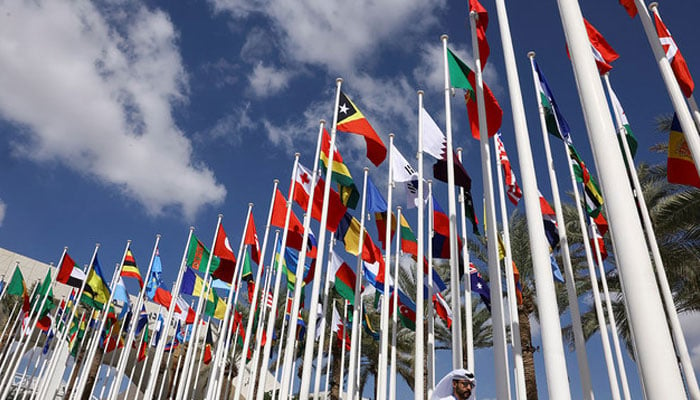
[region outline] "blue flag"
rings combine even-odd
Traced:
[[[560,111],[557,105],[550,88],[536,61],[532,60],[536,74],[538,77],[542,107],[544,108],[546,125],[549,133],[571,144],[570,130],[569,126]]]
[[[369,213],[386,212],[388,206],[385,200],[379,191],[373,183],[370,177],[368,175],[366,192],[367,204],[367,212]]]

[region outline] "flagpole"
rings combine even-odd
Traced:
[[[427,314],[427,321],[428,325],[427,334],[427,360],[426,364],[427,374],[426,397],[431,400],[435,384],[435,347],[434,318],[433,305],[429,303]],[[432,238],[434,234],[433,208],[432,180],[427,180],[429,208],[428,215],[428,233],[427,248],[428,270],[428,278],[429,298],[431,302],[435,293],[433,278],[433,253]]]
[[[472,46],[475,56],[475,73],[476,91],[479,120],[480,143],[482,167],[482,175],[486,207],[487,221],[483,222],[493,228],[486,232],[487,239],[488,261],[491,292],[498,294],[492,300],[493,341],[494,353],[494,365],[496,380],[505,384],[497,385],[497,398],[501,400],[510,399],[510,378],[506,351],[505,330],[503,314],[502,284],[500,266],[498,261],[497,240],[497,226],[493,193],[493,185],[492,172],[483,89],[483,84],[478,42],[476,31],[476,21],[479,15],[474,11],[470,11]]]
[[[170,326],[177,302],[182,281],[183,274],[187,266],[186,264],[189,245],[195,227],[190,226],[188,235],[181,260],[180,268],[174,285],[172,289],[172,300],[168,308],[168,313],[164,323],[166,326]],[[163,341],[158,343],[154,356],[150,376],[156,375],[162,359],[162,355],[165,345],[165,341]],[[144,398],[152,398],[155,388],[155,383],[153,379],[149,379],[145,392]],[[181,356],[181,349],[178,356],[178,363],[180,362]]]
[[[600,177],[602,189],[606,196],[609,213],[611,235],[615,241],[623,291],[628,301],[629,321],[638,350],[638,366],[646,395],[649,400],[684,397],[683,382],[675,360],[673,346],[669,330],[665,322],[661,301],[646,248],[639,245],[645,241],[641,225],[634,208],[628,206],[635,203],[625,175],[620,173],[625,168],[615,140],[610,134],[615,131],[599,80],[579,6],[575,0],[558,0],[562,23],[570,50],[572,63],[592,150]],[[698,146],[696,159],[700,161],[700,137],[695,133],[695,142]],[[640,10],[640,17],[649,23],[648,17]],[[638,8],[642,0],[636,0]]]
[[[332,352],[333,332],[334,334],[332,327],[329,332],[328,356],[328,359],[326,369],[326,379],[324,389],[325,396],[324,400],[329,398],[329,389],[330,373],[331,361],[333,356]],[[335,300],[334,298],[332,307],[335,311]],[[348,399],[351,400],[353,399]]]
[[[264,294],[266,303],[264,309],[265,312],[260,316],[256,333],[255,350],[253,356],[253,366],[250,378],[252,382],[256,382],[260,353],[260,345],[262,340],[263,326],[267,310],[267,296],[269,292],[269,278],[273,272],[272,268],[273,260],[270,265],[265,281],[265,289]],[[259,269],[264,268],[265,257],[271,222],[272,214],[274,206],[274,202],[278,181],[274,180],[273,190],[269,205],[262,246],[260,250],[260,260]],[[249,385],[246,399],[253,400],[254,389],[255,385]],[[276,244],[279,237],[279,230],[277,229],[274,242]],[[273,255],[276,250],[276,245],[273,248]],[[265,339],[272,341],[271,337]],[[260,280],[257,278],[256,282]]]
[[[457,240],[457,224],[455,190],[454,163],[454,158],[452,136],[451,111],[451,88],[449,74],[449,68],[447,58],[447,35],[442,35],[441,39],[443,46],[444,81],[445,83],[444,90],[446,121],[445,129],[446,143],[447,176],[448,184],[448,198],[450,258],[450,266],[451,280],[452,306],[454,317],[452,328],[452,365],[453,369],[461,368],[464,365],[462,343],[462,335],[459,288],[459,274],[457,258],[458,257]]]
[[[473,336],[474,338],[473,326],[472,292],[469,273],[465,273],[462,277],[464,286],[465,333],[466,337],[467,369],[475,373],[474,351]],[[462,232],[462,258],[465,271],[467,271],[470,264],[470,256],[468,250],[467,228],[466,221],[466,213],[465,208],[466,204],[465,189],[460,186],[459,191],[460,213]],[[462,162],[462,148],[458,146],[457,151],[458,160]]]
[[[126,350],[122,352],[118,362],[116,375],[110,384],[110,390],[107,398],[111,400],[115,399],[119,390],[125,371],[129,353],[134,340],[134,332],[138,318],[134,318],[133,316],[140,311],[144,301],[144,296],[148,285],[144,283],[140,291],[131,320],[129,323],[129,328],[127,331],[127,340],[124,347]],[[156,239],[147,270],[146,279],[149,280],[153,263],[158,247],[161,236],[160,234],[156,234]],[[152,374],[148,376],[152,378]]]
[[[329,285],[331,266],[331,262],[334,252],[334,236],[332,233],[329,242],[329,256],[327,261],[325,281],[323,297],[323,302],[320,319],[318,323],[321,332],[317,331],[318,343],[318,347],[316,359],[316,370],[314,380],[314,384],[313,399],[318,400],[318,394],[319,396],[321,374],[323,357],[324,352],[323,348],[325,340],[324,334],[325,332],[326,319],[325,317],[327,309],[329,293]]]
[[[385,258],[383,276],[384,277],[381,310],[381,315],[380,330],[382,331],[380,345],[379,364],[377,374],[377,392],[378,400],[386,400],[387,381],[388,351],[389,320],[388,315],[389,302],[388,300],[391,275],[387,270],[391,257],[391,249],[390,245],[391,241],[392,210],[392,198],[394,182],[392,168],[390,167],[388,173],[387,202],[387,210],[385,234]],[[394,135],[392,132],[389,136],[390,150],[393,146]],[[388,165],[392,166],[392,152],[389,150],[388,159]],[[361,253],[357,256],[361,257]]]
[[[115,270],[109,289],[110,294],[107,301],[103,306],[102,314],[100,320],[99,326],[97,331],[100,336],[104,328],[111,304],[114,297],[114,293],[113,286],[116,281],[116,278],[120,276],[126,254],[129,249],[132,240],[127,240],[127,241],[120,264]],[[96,353],[99,340],[95,340],[91,344],[87,352],[87,359],[83,362],[89,367],[92,363]],[[89,378],[88,376],[81,376],[77,386],[76,396],[82,396]],[[91,396],[92,392],[87,395]],[[87,280],[90,277],[86,277]]]
[[[285,225],[281,242],[282,244],[279,256],[280,262],[283,262],[286,249],[289,223],[291,218],[292,208],[292,202],[295,185],[291,182],[287,202],[287,209],[285,217]],[[273,295],[273,308],[270,313],[266,330],[266,337],[271,339],[275,321],[274,317],[278,300],[278,294],[282,275],[281,266],[278,265],[278,270],[276,273],[274,294]],[[269,360],[270,352],[271,340],[266,341],[263,356],[263,360]],[[296,176],[300,154],[296,152],[291,176],[292,178]],[[266,374],[262,374],[259,383],[260,387],[264,387],[266,378]],[[258,391],[257,400],[262,400],[264,396],[264,391]],[[273,196],[276,194],[277,181],[276,180]],[[302,247],[299,253],[305,253],[306,249]],[[283,384],[280,389],[280,395],[284,389]],[[277,398],[287,400],[280,396]],[[280,339],[285,335],[280,334]],[[278,354],[278,359],[281,354]]]
[[[508,19],[504,0],[495,0],[507,78],[510,101],[512,109],[514,131],[523,186],[522,188],[526,214],[537,297],[536,299],[542,331],[542,343],[549,398],[566,400],[570,398],[568,375],[561,334],[561,329],[549,257],[548,245],[545,237],[532,153],[515,58]]]
[[[344,368],[345,368],[346,338],[347,336],[345,331],[346,327],[347,313],[347,309],[348,301],[343,299],[344,308],[343,319],[342,324],[343,322],[343,331],[342,340],[340,344],[341,346],[341,365],[340,376],[341,378],[339,384],[339,398],[344,398],[343,386]],[[351,384],[348,382],[348,386]]]
[[[239,294],[241,290],[242,280],[242,268],[239,263],[246,261],[242,258],[245,257],[244,250],[246,233],[249,225],[252,213],[253,203],[249,203],[243,230],[239,246],[237,257],[237,261],[232,280],[232,284],[228,294],[224,318],[221,322],[221,330],[227,329],[229,322],[232,309],[235,311]],[[227,339],[230,335],[230,330],[221,333],[217,341],[216,353],[208,375],[214,378],[209,381],[206,398],[211,398],[220,391],[224,376],[224,371],[226,355],[229,343]],[[245,335],[241,359],[239,363],[238,385],[237,385],[235,398],[240,397],[240,387],[244,373],[247,351],[247,347],[250,341],[249,334],[252,323],[257,297],[255,292],[250,311],[248,325]],[[259,266],[256,275],[256,283],[260,278],[261,268]],[[235,362],[235,344],[231,354],[232,362]],[[214,252],[212,247],[212,257]]]
[[[560,240],[559,246],[562,254],[562,259],[564,263],[565,281],[567,292],[576,352],[581,386],[584,398],[592,400],[594,396],[593,392],[588,360],[585,347],[585,340],[582,327],[573,271],[568,240],[566,232],[566,224],[563,215],[556,172],[554,166],[545,119],[545,112],[540,100],[540,86],[534,64],[535,52],[529,52],[528,56],[531,63],[535,90],[538,101],[539,116],[543,141],[554,205],[558,233]],[[619,399],[619,390],[612,389],[612,398]]]
[[[398,292],[399,288],[398,281],[398,276],[400,252],[401,246],[400,229],[399,221],[401,221],[401,212],[402,208],[398,205],[397,210],[397,216],[396,249],[392,279],[393,283],[392,304],[392,324],[391,326],[392,338],[389,368],[390,368],[389,393],[389,399],[396,399],[396,339],[398,332]],[[415,346],[419,346],[418,341]]]
[[[368,173],[369,169],[366,166],[363,170],[363,185],[361,203],[360,233],[358,241],[356,268],[356,276],[354,290],[353,319],[350,340],[350,353],[348,383],[348,388],[346,400],[354,400],[355,394],[360,388],[356,386],[355,371],[359,369],[360,357],[359,347],[361,343],[361,333],[359,329],[360,310],[362,302],[361,296],[362,288],[362,251],[364,244],[364,240],[366,208],[366,200]]]
[[[425,365],[424,360],[425,350],[424,345],[425,341],[424,322],[424,297],[423,293],[424,279],[424,274],[423,263],[425,258],[424,249],[424,211],[425,206],[424,199],[424,186],[423,177],[424,173],[423,158],[423,134],[422,119],[423,99],[424,91],[418,90],[418,149],[417,153],[418,167],[418,196],[419,200],[418,204],[417,239],[418,244],[416,268],[416,329],[415,333],[416,347],[414,361],[414,400],[424,400],[424,387]]]
[[[613,106],[614,114],[618,129],[618,135],[622,144],[624,154],[632,181],[634,189],[637,194],[636,199],[642,217],[642,221],[648,242],[654,261],[656,276],[661,290],[662,298],[671,329],[672,336],[683,370],[686,383],[690,396],[695,400],[700,400],[700,392],[691,360],[689,354],[688,349],[668,281],[651,220],[638,176],[634,167],[634,161],[632,157],[619,110]],[[609,74],[602,75],[611,100],[616,97],[610,83]],[[691,105],[695,103],[693,96],[690,97]]]
[[[500,139],[500,131],[494,138],[494,144],[497,154],[497,167],[496,167],[499,192],[500,211],[503,230],[504,248],[505,252],[504,267],[506,274],[506,282],[508,297],[512,347],[513,347],[514,371],[516,394],[517,400],[523,400],[527,398],[526,392],[521,340],[516,289],[513,269],[512,252],[510,241],[510,233],[509,220],[506,206],[504,190],[504,183],[501,168],[502,167],[501,158],[498,154],[499,149],[497,141]]]
[[[183,378],[185,378],[185,384],[178,387],[176,400],[182,400],[188,396],[189,388],[192,378],[194,359],[198,345],[198,341],[200,328],[200,320],[203,306],[208,300],[210,290],[212,290],[211,285],[206,285],[206,281],[211,272],[211,266],[214,255],[213,250],[215,246],[222,220],[223,215],[219,214],[217,220],[214,236],[212,241],[211,250],[204,276],[205,284],[200,293],[195,313],[195,317],[193,327],[192,337],[190,341],[183,365]]]
[[[338,108],[340,93],[341,79],[337,83],[337,91],[335,104],[334,115],[329,152],[328,156],[329,160],[327,170],[324,190],[323,205],[320,224],[320,228],[316,261],[317,268],[315,268],[311,296],[310,310],[315,310],[318,305],[318,296],[320,289],[322,264],[325,247],[326,224],[327,224],[332,172],[333,167]],[[300,387],[299,398],[307,399],[309,395],[309,391],[311,374],[311,368],[303,368]],[[317,316],[315,312],[310,312],[307,330],[307,335],[313,339],[315,336],[316,322]],[[303,359],[308,360],[313,360],[314,340],[306,340]],[[296,273],[298,279],[303,277],[305,253],[300,255]],[[307,223],[305,229],[305,236],[309,236],[306,230],[310,223],[313,194],[310,192],[307,216]],[[320,151],[322,128],[319,131],[319,138],[317,148],[317,153],[314,163],[318,164],[318,154]],[[296,299],[296,293],[301,291],[301,286],[298,286],[295,291],[295,301]]]

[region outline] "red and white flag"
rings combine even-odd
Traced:
[[[437,314],[440,318],[446,322],[448,328],[451,328],[453,315],[451,310],[448,304],[442,295],[439,292],[434,294],[432,299],[435,310]]]
[[[506,187],[509,200],[516,206],[522,197],[522,191],[518,184],[515,176],[512,170],[510,162],[501,139],[500,131],[495,137],[497,150],[496,148],[498,159],[502,167],[504,175],[504,180]]]
[[[661,44],[665,52],[665,56],[669,62],[680,87],[685,97],[688,98],[693,94],[694,87],[694,83],[686,62],[675,42],[670,32],[661,20],[657,10],[654,10],[654,17],[656,30]]]
[[[332,331],[336,333],[338,340],[342,342],[344,339],[345,343],[345,349],[350,351],[350,338],[345,328],[345,325],[340,315],[334,305],[333,312]]]
[[[232,282],[236,267],[236,259],[229,240],[222,223],[221,223],[218,228],[215,245],[213,251],[213,255],[219,257],[219,266],[212,272],[212,276],[217,279],[224,281],[230,284]]]
[[[584,21],[589,39],[599,72],[602,75],[608,72],[614,67],[609,64],[619,58],[619,54],[612,48],[601,34],[584,18]]]
[[[244,244],[251,245],[251,257],[259,266],[260,262],[260,245],[252,212],[251,211],[244,240]]]
[[[299,163],[294,182],[295,186],[294,193],[294,201],[306,211],[311,193],[314,192],[311,217],[319,221],[321,220],[323,207],[323,193],[325,181],[319,177],[316,178],[316,182],[311,182],[312,176],[312,172]],[[343,204],[338,193],[331,189],[330,190],[326,228],[329,232],[335,232],[347,209]]]

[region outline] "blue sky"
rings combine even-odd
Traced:
[[[0,246],[45,262],[57,262],[64,245],[78,263],[87,263],[96,242],[101,243],[99,258],[106,271],[119,261],[128,238],[139,266],[145,269],[157,233],[162,234],[160,250],[167,279],[174,280],[190,224],[205,243],[211,242],[218,213],[224,213],[223,224],[237,247],[248,202],[253,202],[259,233],[264,227],[273,179],[289,180],[294,152],[301,152],[301,162],[311,168],[319,118],[332,120],[335,77],[344,77],[344,88],[387,143],[389,131],[396,133],[396,146],[407,156],[416,150],[417,89],[425,90],[425,107],[443,127],[444,111],[440,34],[450,35],[450,47],[471,65],[471,43],[466,23],[466,2],[400,0],[339,2],[318,0],[233,0],[28,2],[7,0],[0,7]],[[527,51],[533,50],[571,127],[575,143],[589,165],[593,165],[555,1],[541,2],[509,2],[509,16],[540,188],[550,198]],[[648,146],[666,138],[653,132],[654,117],[672,111],[639,19],[631,20],[615,0],[582,3],[583,12],[620,54],[610,78],[640,143],[637,161],[662,162],[665,156],[648,152]],[[519,172],[494,3],[483,1],[491,20],[487,34],[492,50],[484,76],[504,110],[503,139],[518,176]],[[693,72],[700,64],[693,19],[700,7],[689,2],[661,2],[660,11]],[[463,103],[456,96],[453,105],[454,143],[465,148],[465,165],[474,179],[474,197],[482,196],[478,145],[470,136]],[[367,162],[363,140],[342,134],[338,146],[357,181]],[[490,350],[477,365],[480,397],[494,396]],[[595,337],[589,345],[594,370],[604,368]],[[369,170],[375,182],[385,189],[386,164]],[[580,397],[574,360],[569,371],[574,399]],[[606,398],[607,378],[595,376],[601,398]],[[546,395],[543,369],[538,365],[540,391]],[[563,154],[554,154],[558,165],[565,166]]]

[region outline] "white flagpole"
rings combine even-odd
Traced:
[[[473,330],[473,317],[471,284],[469,271],[470,257],[468,250],[467,228],[466,221],[466,200],[464,187],[459,187],[460,216],[460,221],[462,229],[462,258],[465,272],[462,277],[464,288],[464,297],[465,325],[464,329],[466,337],[467,369],[475,374],[474,348],[473,339],[474,335]],[[457,155],[460,162],[462,161],[462,147],[457,147]]]
[[[210,316],[206,321],[206,325],[203,336],[204,336],[204,341],[200,352],[198,358],[195,354],[195,360],[197,361],[197,365],[193,386],[195,394],[197,391],[198,381],[201,374],[202,365],[206,350],[206,338],[212,328],[211,325],[212,321]]]
[[[116,374],[110,385],[110,389],[108,393],[108,399],[112,400],[116,399],[117,394],[122,381],[128,360],[128,357],[134,341],[134,332],[137,325],[138,318],[137,317],[144,303],[144,298],[151,272],[153,262],[158,249],[158,247],[161,235],[157,234],[151,257],[148,266],[144,284],[140,291],[135,307],[132,313],[132,318],[129,324],[129,328],[127,331],[127,339],[124,348],[118,362]],[[150,379],[153,379],[153,374],[149,375]]]
[[[200,329],[200,320],[202,317],[202,309],[208,300],[210,290],[213,290],[210,284],[206,284],[207,280],[210,275],[213,256],[213,251],[217,240],[219,228],[222,221],[223,215],[219,214],[217,220],[215,231],[210,249],[210,254],[204,276],[205,284],[201,291],[198,301],[195,313],[195,317],[193,325],[192,339],[188,348],[183,366],[183,378],[185,378],[184,385],[179,385],[176,400],[182,400],[187,398],[191,383],[194,364],[194,358],[198,344],[198,340]]]
[[[330,144],[328,159],[329,159],[325,182],[322,213],[320,223],[316,263],[317,267],[314,272],[310,305],[310,310],[315,310],[318,305],[318,297],[321,283],[322,264],[325,248],[326,225],[327,225],[332,172],[334,160],[333,155],[335,148],[335,142],[338,108],[341,81],[337,85],[337,90]],[[307,332],[307,336],[313,339],[306,341],[304,351],[303,360],[313,360],[314,341],[316,326],[317,315],[315,311],[309,313]],[[309,391],[311,375],[311,368],[308,366],[302,370],[299,398],[307,399],[309,395]],[[303,267],[306,254],[300,254],[297,270],[297,280],[301,276],[303,279]],[[322,127],[319,131],[319,139],[317,147],[317,154],[314,161],[316,166],[318,163],[321,141]],[[311,193],[306,218],[310,222],[313,195]],[[296,292],[302,290],[299,284],[295,291],[295,300],[296,298]],[[308,234],[305,226],[305,235],[309,235]]]
[[[285,226],[282,238],[282,244],[279,256],[279,260],[283,262],[286,249],[288,233],[288,229],[292,211],[292,204],[295,185],[291,183],[287,200],[287,209],[285,219]],[[266,330],[266,338],[272,338],[272,332],[274,327],[276,306],[278,301],[278,295],[282,273],[279,265],[276,273],[274,294],[273,295],[273,308],[270,313]],[[263,353],[263,360],[269,360],[271,340],[267,340]],[[300,154],[296,152],[291,176],[293,180],[296,175],[297,168]],[[266,374],[261,374],[259,386],[265,388]],[[258,391],[257,400],[262,400],[264,396],[264,391]],[[280,330],[280,343],[282,340],[284,330]],[[307,252],[303,246],[299,254]],[[280,389],[280,395],[285,389],[284,384]],[[281,355],[282,353],[278,353],[278,362]],[[287,400],[280,396],[279,398]]]
[[[290,340],[283,334],[287,324],[287,320],[286,316],[282,318],[282,325],[279,330],[280,334],[279,343],[277,351],[277,358],[276,356],[274,379],[276,383],[279,382],[278,379],[281,360],[283,357],[283,347],[287,340]],[[285,314],[287,306],[285,301]]]
[[[697,170],[700,174],[700,136],[697,128],[689,111],[682,92],[661,44],[655,28],[654,22],[647,9],[644,0],[634,0],[646,35],[657,63],[672,104],[681,126]],[[657,12],[657,2],[652,2],[649,7],[653,12]]]
[[[256,330],[256,335],[255,348],[252,361],[253,366],[250,378],[251,382],[256,382],[259,362],[264,322],[267,314],[267,298],[269,291],[270,278],[273,272],[272,265],[275,262],[272,260],[265,278],[265,285],[263,295],[265,299],[265,305],[262,313],[258,321],[258,326]],[[274,206],[274,202],[278,181],[275,180],[274,187],[268,209],[268,213],[262,245],[260,252],[260,261],[259,268],[264,268],[265,262],[265,257],[270,228],[271,219]],[[255,385],[249,385],[246,398],[252,400],[254,392]],[[275,254],[277,241],[279,237],[279,231],[277,229],[273,243],[273,249],[272,254]],[[269,336],[267,340],[272,340]],[[256,282],[260,281],[257,278]]]
[[[417,251],[416,274],[416,321],[415,342],[416,344],[414,362],[414,400],[424,400],[424,387],[425,365],[424,360],[425,350],[424,345],[425,341],[424,324],[424,272],[423,263],[425,258],[424,249],[424,210],[425,206],[424,199],[424,186],[423,177],[424,173],[423,158],[423,131],[422,126],[423,90],[418,90],[418,149],[417,153],[418,167],[418,205],[417,238],[418,246]]]
[[[363,170],[363,187],[361,201],[360,236],[358,242],[356,269],[356,276],[354,290],[353,319],[350,340],[351,344],[349,366],[347,400],[353,400],[356,394],[359,390],[359,386],[356,386],[355,373],[359,368],[361,354],[359,350],[361,343],[361,332],[359,328],[360,318],[360,310],[362,303],[361,293],[362,283],[362,267],[363,269],[362,251],[364,244],[364,240],[366,208],[366,199],[368,172],[369,169],[366,166]]]
[[[590,400],[594,397],[589,367],[580,315],[578,300],[575,285],[575,279],[571,262],[569,246],[566,231],[566,224],[563,215],[556,173],[554,166],[545,119],[545,112],[540,100],[540,85],[534,65],[535,52],[529,52],[528,56],[531,62],[535,92],[538,102],[539,116],[544,147],[551,187],[559,237],[565,276],[565,284],[567,291],[568,300],[580,379],[584,398]],[[613,390],[613,398],[618,398],[619,392]]]
[[[164,324],[166,326],[170,326],[175,309],[181,286],[183,274],[187,267],[186,263],[189,244],[195,227],[190,227],[188,235],[183,252],[179,271],[174,285],[172,289],[172,301],[168,308],[168,312]],[[152,377],[157,375],[165,346],[165,341],[158,342],[158,344],[155,352],[150,375]],[[145,390],[144,398],[153,398],[155,387],[155,380],[149,379],[148,383]],[[179,364],[181,357],[181,349],[178,354],[178,364]],[[184,346],[184,342],[180,345]],[[140,313],[140,310],[135,311]]]
[[[603,289],[607,313],[612,335],[614,349],[623,393],[626,400],[631,399],[624,363],[622,357],[621,347],[619,341],[619,336],[615,316],[612,308],[612,304],[607,283],[607,277],[599,245],[597,238],[599,233],[593,219],[589,216],[587,219],[588,227],[591,231],[591,236],[593,240],[593,246],[596,263],[598,268]]]
[[[683,370],[687,388],[692,400],[700,400],[700,392],[689,352],[675,306],[658,245],[637,173],[632,167],[634,163],[627,140],[626,131],[623,125],[620,113],[625,112],[615,106],[613,110],[618,129],[618,135],[623,146],[623,151],[637,196],[636,197],[648,243],[651,250],[654,262],[656,275],[658,281],[672,333],[674,342]],[[604,80],[609,96],[616,104],[620,104],[611,86],[608,74],[604,74]],[[695,102],[691,95],[691,105]]]
[[[158,394],[155,398],[160,399],[162,395],[169,373],[170,365],[171,358],[174,351],[174,347],[172,343],[169,349],[165,364],[165,370],[161,382]],[[176,325],[176,329],[173,336],[173,340],[171,342],[175,340],[177,334],[179,333]],[[167,340],[167,336],[165,336],[163,340]],[[178,346],[184,345],[181,342]]]
[[[334,333],[332,327],[329,331],[328,357],[326,369],[326,375],[325,386],[324,390],[326,399],[330,397],[329,392],[330,371],[331,367],[332,353],[332,347],[333,337]],[[332,307],[335,308],[335,301],[334,299]]]
[[[494,144],[497,154],[497,179],[499,191],[499,197],[501,217],[502,223],[505,255],[504,260],[504,266],[506,274],[507,290],[508,294],[511,338],[513,349],[515,387],[516,389],[516,399],[521,400],[527,399],[526,392],[524,370],[520,332],[516,289],[512,264],[512,252],[510,244],[509,220],[506,205],[503,179],[501,168],[501,159],[498,155],[499,148],[496,142],[501,134],[499,132],[494,138]]]
[[[391,249],[392,201],[393,185],[394,187],[392,167],[392,151],[389,151],[388,158],[389,172],[388,170],[387,205],[387,210],[385,236],[384,288],[383,289],[380,318],[381,317],[380,327],[381,333],[379,363],[377,374],[377,394],[378,400],[386,400],[387,380],[389,323],[388,313],[389,305],[388,299],[391,276],[389,269],[391,257]],[[389,149],[393,148],[394,133],[389,134]],[[362,257],[360,252],[357,257]]]
[[[325,340],[326,313],[328,304],[329,292],[330,287],[329,282],[331,269],[330,265],[334,252],[334,248],[333,246],[335,241],[333,233],[329,240],[329,256],[327,261],[325,281],[323,297],[323,302],[320,320],[318,324],[320,331],[318,332],[318,344],[314,382],[313,399],[318,400],[319,395],[322,365],[324,350],[323,348]]]
[[[339,398],[343,398],[344,396],[343,386],[345,362],[345,358],[346,348],[345,349],[346,337],[347,335],[345,334],[347,315],[347,307],[348,303],[347,300],[343,300],[344,305],[343,322],[342,320],[343,326],[343,331],[342,340],[340,344],[341,346],[341,368],[340,372],[339,393]],[[348,385],[350,384],[348,381]]]
[[[594,62],[579,5],[575,0],[558,0],[558,5],[571,55],[571,59],[591,145],[602,187],[608,205],[611,235],[616,245],[616,253],[624,294],[628,302],[629,321],[638,350],[638,366],[646,395],[649,400],[673,398],[683,398],[685,394],[683,382],[675,359],[673,346],[646,246],[640,246],[645,240],[635,207],[629,207],[635,202],[625,174],[620,172],[625,168],[614,136],[610,135],[615,129],[607,106]],[[696,135],[695,140],[698,145],[698,153],[696,159],[700,160],[700,137]],[[644,11],[640,10],[640,16],[644,22]]]
[[[452,334],[452,365],[453,369],[461,368],[464,364],[463,357],[461,315],[460,309],[459,280],[457,238],[457,224],[455,190],[454,165],[454,158],[452,137],[451,116],[451,101],[450,103],[451,90],[448,61],[447,58],[447,35],[442,35],[441,39],[443,46],[444,80],[445,84],[444,87],[446,122],[445,126],[448,192],[448,205],[449,227],[450,236],[449,240],[450,246],[450,264],[452,304],[453,315]]]
[[[433,304],[429,303],[427,315],[428,326],[427,339],[427,360],[426,364],[427,374],[427,387],[426,394],[428,399],[432,398],[433,391],[435,384],[435,346],[434,323],[434,309]],[[431,302],[435,293],[433,278],[433,253],[432,240],[434,233],[432,184],[432,180],[427,180],[429,201],[428,224],[427,256],[428,260],[428,277],[429,301]]]
[[[401,212],[402,208],[398,206],[397,211],[396,249],[394,263],[394,269],[392,277],[394,282],[392,295],[393,299],[392,310],[392,325],[391,329],[392,333],[392,338],[389,368],[390,368],[389,393],[389,399],[396,399],[396,340],[398,332],[398,289],[399,291],[398,278],[399,262],[401,245],[400,230]],[[420,346],[417,342],[415,346]]]
[[[528,228],[537,296],[537,303],[542,331],[542,343],[549,398],[565,400],[570,398],[567,369],[561,334],[561,330],[551,269],[548,246],[545,236],[533,159],[522,98],[507,14],[504,0],[495,0],[507,78],[519,162],[523,183],[522,187]]]
[[[472,47],[474,52],[476,93],[479,119],[480,142],[482,169],[482,173],[485,201],[485,225],[492,227],[485,233],[487,237],[488,263],[491,293],[497,295],[491,297],[492,307],[494,362],[496,381],[501,382],[497,387],[497,398],[501,400],[510,399],[510,380],[506,348],[501,273],[498,258],[498,243],[497,234],[498,230],[496,219],[490,151],[488,137],[481,65],[476,28],[477,12],[470,12],[472,40]]]
[[[209,374],[212,378],[209,382],[206,398],[211,398],[220,392],[221,385],[223,381],[226,355],[229,343],[227,340],[230,335],[230,329],[226,329],[229,325],[232,311],[236,309],[239,294],[242,289],[242,273],[245,254],[244,255],[245,238],[253,207],[253,203],[249,203],[243,230],[239,246],[237,257],[237,261],[232,280],[231,287],[228,294],[226,310],[221,325],[221,332],[217,341],[215,356],[213,360]],[[255,293],[253,303],[250,308],[249,321],[245,336],[248,340],[244,342],[241,360],[239,364],[238,387],[242,384],[246,360],[247,348],[249,344],[249,333],[252,326],[253,315],[256,303],[257,293]],[[232,349],[232,363],[235,359],[235,344]],[[256,282],[258,282],[261,270],[259,266],[256,276]],[[236,399],[240,394],[240,388],[236,387]],[[212,246],[212,256],[214,252],[214,246]]]

